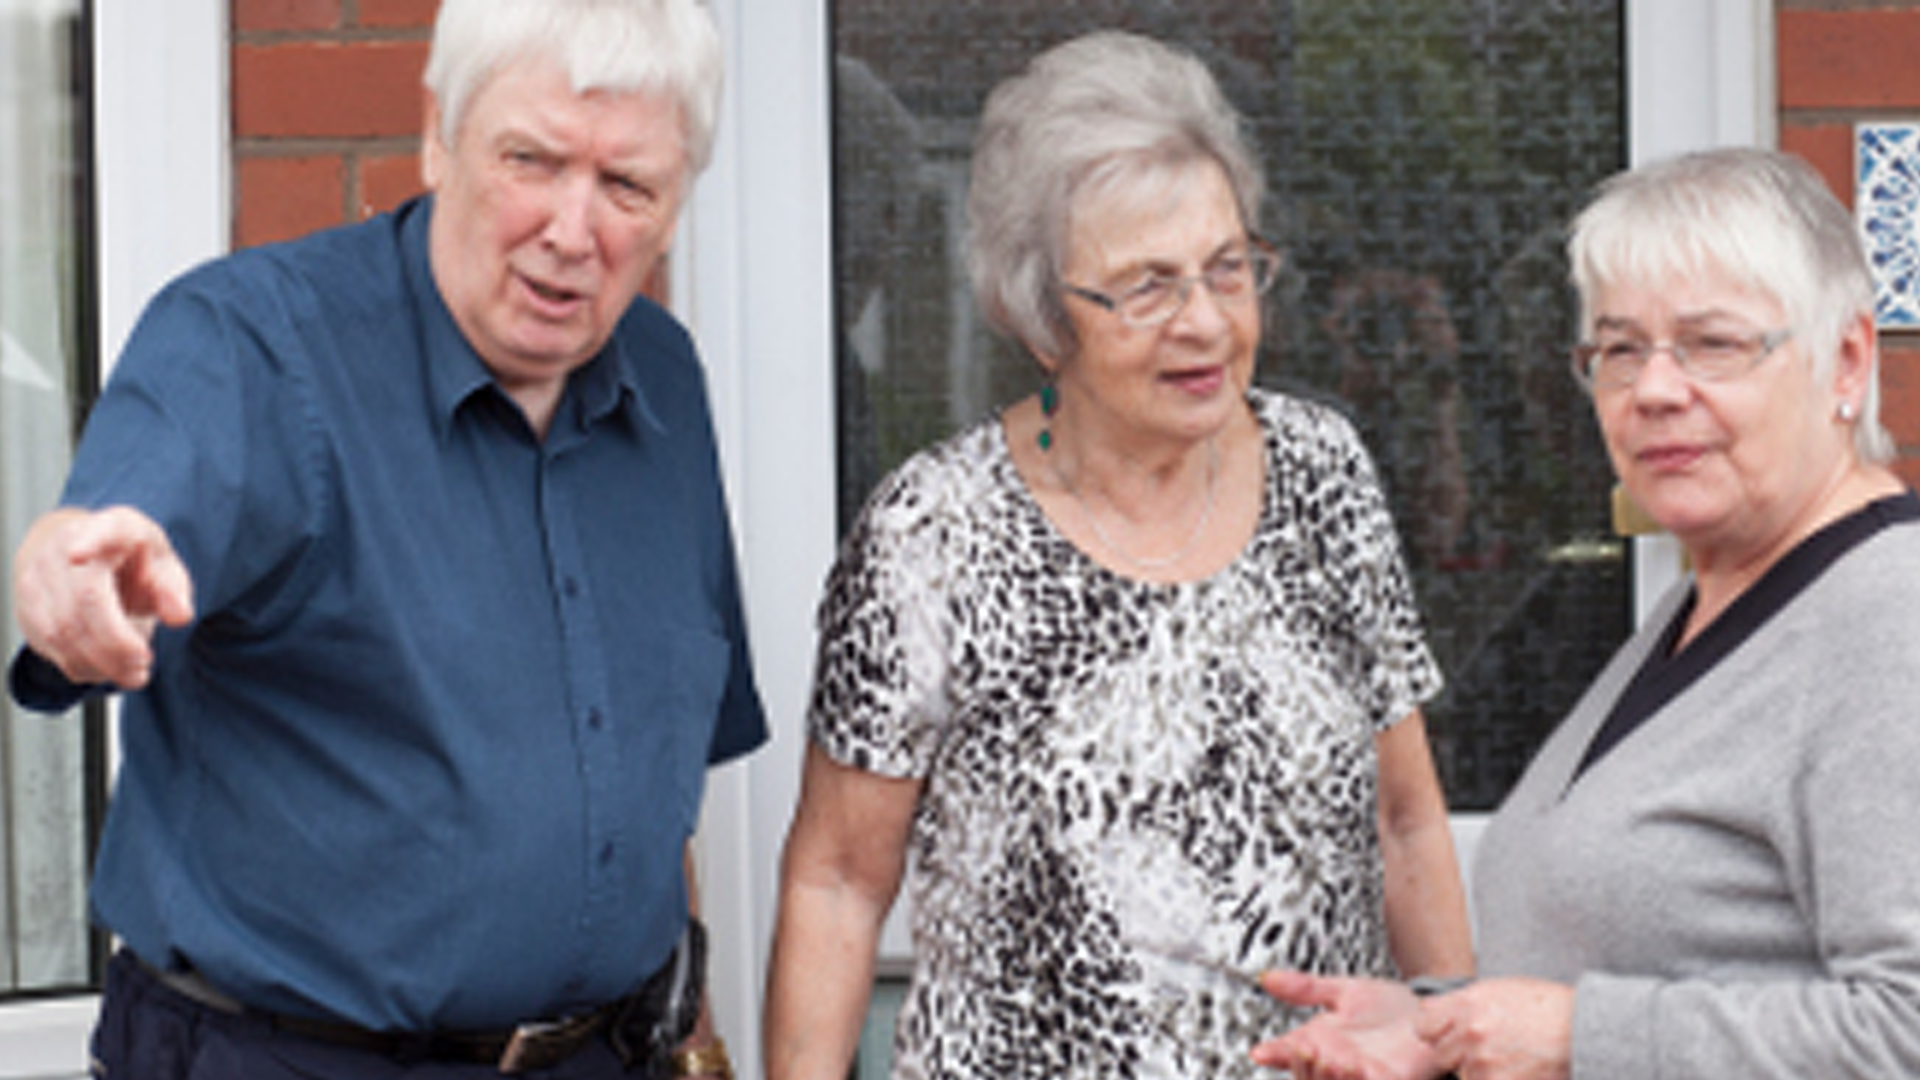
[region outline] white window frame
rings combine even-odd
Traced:
[[[812,610],[835,544],[833,369],[830,276],[830,129],[826,0],[712,0],[728,44],[729,83],[716,160],[697,188],[674,264],[673,295],[705,351],[741,552],[757,666],[776,736],[769,748],[714,775],[699,847],[706,914],[715,931],[712,981],[719,1027],[729,1038],[742,1076],[761,1073],[757,1016],[771,934],[779,848],[797,793],[803,714],[813,649]],[[111,363],[147,296],[178,271],[226,249],[230,216],[228,124],[228,0],[94,0],[102,366]],[[1631,158],[1637,162],[1692,146],[1773,143],[1772,0],[1628,0]],[[85,1044],[97,1001],[79,998],[0,1008],[0,1080],[85,1076]],[[1674,579],[1678,562],[1670,546],[1657,541],[1637,547],[1636,574],[1645,594]],[[1470,847],[1477,820],[1459,820],[1463,848]]]

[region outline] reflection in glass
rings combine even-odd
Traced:
[[[30,521],[53,506],[68,464],[88,346],[83,328],[82,275],[87,264],[80,218],[85,180],[79,132],[85,114],[83,97],[85,33],[80,0],[0,0],[0,538],[10,556]],[[88,728],[78,715],[57,720],[20,712],[0,698],[0,926],[0,995],[86,986],[91,960],[84,902],[88,816]],[[5,657],[10,659],[20,642],[11,617],[6,619]],[[12,611],[9,581],[0,581],[0,610]]]
[[[1285,251],[1283,276],[1269,296],[1262,384],[1340,403],[1366,436],[1387,487],[1449,691],[1429,709],[1436,751],[1455,809],[1489,809],[1628,630],[1623,548],[1607,529],[1611,476],[1584,396],[1567,373],[1567,348],[1576,340],[1559,230],[1595,182],[1624,164],[1621,0],[977,0],[835,0],[835,229],[842,523],[851,518],[877,477],[912,452],[1036,387],[1031,362],[979,323],[958,257],[972,126],[985,92],[1044,48],[1097,26],[1123,27],[1184,44],[1209,61],[1266,155],[1270,220],[1248,224]]]

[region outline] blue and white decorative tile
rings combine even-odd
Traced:
[[[1855,201],[1856,217],[1876,281],[1876,319],[1882,328],[1920,328],[1920,123],[1860,123],[1855,130],[1857,184]]]

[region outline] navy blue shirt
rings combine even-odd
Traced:
[[[95,916],[152,964],[190,964],[252,1006],[409,1030],[490,1028],[618,998],[664,961],[686,922],[682,850],[695,824],[707,765],[747,752],[767,737],[752,677],[702,369],[684,328],[649,301],[637,301],[601,354],[574,374],[545,439],[538,439],[459,332],[430,278],[426,241],[431,199],[361,225],[221,259],[172,283],[146,311],[86,429],[62,503],[136,506],[165,527],[195,582],[196,622],[158,635],[152,684],[124,700],[122,765],[93,884]],[[65,708],[84,694],[37,656],[21,653],[9,676],[15,697],[33,708]]]

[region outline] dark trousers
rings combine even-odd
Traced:
[[[269,1018],[251,1013],[231,1014],[197,1003],[159,982],[132,954],[122,951],[111,960],[92,1044],[91,1074],[106,1080],[480,1080],[501,1077],[494,1065],[412,1062],[307,1038],[275,1028]],[[605,1039],[596,1038],[567,1060],[551,1069],[521,1073],[532,1080],[662,1080],[648,1075],[644,1062],[627,1072]]]

